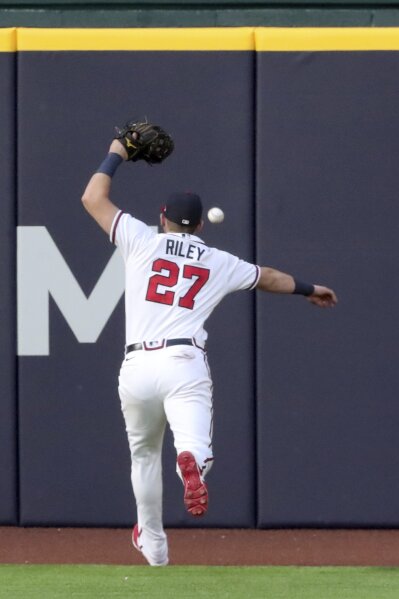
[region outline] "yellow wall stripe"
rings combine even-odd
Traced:
[[[141,51],[163,51],[196,50],[203,51],[244,50],[255,50],[254,28],[189,28],[175,29],[171,28],[147,29],[43,29],[19,28],[18,33],[18,51],[66,51],[70,50],[97,51],[130,51],[134,50]]]
[[[0,29],[0,52],[25,51],[113,51],[246,51],[256,50],[261,52],[288,51],[388,51],[399,50],[399,28],[263,28],[240,27],[236,28],[182,28],[118,29],[8,28]]]
[[[399,28],[257,28],[255,31],[256,51],[368,51],[399,50]]]
[[[0,30],[0,52],[14,52],[16,49],[16,41],[17,37],[15,28],[5,28]]]

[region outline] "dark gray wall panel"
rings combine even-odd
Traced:
[[[2,134],[2,142],[0,146],[0,186],[2,202],[2,217],[0,221],[0,241],[1,245],[0,276],[2,283],[0,298],[0,328],[1,332],[0,355],[1,368],[0,373],[1,400],[0,409],[0,523],[12,524],[17,522],[17,485],[16,442],[16,400],[15,343],[15,227],[15,188],[14,184],[15,126],[15,92],[14,88],[15,54],[2,52],[0,56],[0,86],[1,90],[0,119]]]
[[[115,178],[112,196],[116,203],[150,224],[157,225],[159,208],[166,194],[176,189],[193,189],[202,195],[206,208],[216,204],[227,210],[226,222],[219,227],[206,226],[203,237],[209,242],[253,261],[252,155],[253,54],[249,52],[170,52],[160,53],[142,52],[22,52],[19,61],[19,129],[25,139],[35,140],[33,145],[19,144],[19,225],[46,227],[86,295],[90,293],[113,251],[105,236],[83,211],[79,199],[89,178],[107,152],[114,125],[123,123],[127,117],[147,117],[162,124],[175,137],[176,151],[165,164],[152,168],[145,164],[123,165]],[[122,525],[131,523],[135,517],[130,486],[128,449],[117,394],[117,376],[124,346],[123,306],[121,301],[95,344],[79,344],[54,302],[50,302],[50,355],[20,357],[21,509],[23,524],[59,524]],[[255,521],[254,440],[253,436],[254,402],[253,294],[244,293],[229,297],[211,319],[209,350],[215,385],[215,466],[209,477],[211,488],[211,510],[200,525],[252,526]],[[181,484],[175,473],[175,456],[168,442],[165,453],[165,520],[167,525],[194,525],[183,512]],[[241,491],[233,503],[228,499],[233,489]]]
[[[255,7],[223,7],[218,4],[214,7],[208,6],[199,11],[197,5],[179,7],[175,5],[171,8],[165,5],[150,9],[130,3],[121,8],[120,3],[113,6],[96,5],[89,8],[84,6],[69,8],[63,3],[57,9],[41,7],[30,7],[25,3],[21,6],[0,6],[0,18],[3,26],[31,27],[84,28],[112,28],[197,27],[294,27],[390,27],[397,26],[399,19],[399,8],[372,7],[360,6],[350,8],[337,6],[328,10],[317,6],[304,8],[300,6],[285,7],[266,5]]]
[[[397,364],[399,356],[399,329],[396,308],[399,298],[399,280],[397,276],[399,171],[395,160],[399,150],[398,84],[399,57],[397,52],[319,53],[259,53],[258,58],[258,148],[257,167],[258,261],[272,265],[302,278],[335,287],[341,302],[332,312],[317,311],[301,297],[257,297],[258,355],[258,423],[259,525],[269,526],[398,526],[399,481],[395,475],[398,466],[399,378]]]

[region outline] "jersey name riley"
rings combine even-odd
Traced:
[[[206,250],[199,247],[190,243],[188,245],[183,241],[175,239],[166,239],[166,249],[165,253],[169,255],[173,255],[195,260],[200,261],[201,257]]]

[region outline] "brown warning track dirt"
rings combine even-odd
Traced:
[[[374,566],[399,566],[399,530],[247,530],[225,529],[169,529],[168,533],[171,565],[304,565],[309,566],[332,565]],[[105,564],[138,565],[146,563],[140,554],[131,547],[129,529],[41,528],[0,527],[0,563],[51,564]]]

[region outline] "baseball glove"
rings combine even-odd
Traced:
[[[135,162],[139,160],[143,160],[150,164],[160,163],[168,157],[172,152],[174,148],[174,144],[171,136],[160,127],[147,122],[128,121],[123,128],[116,128],[116,137],[127,151],[128,156],[127,160]]]

